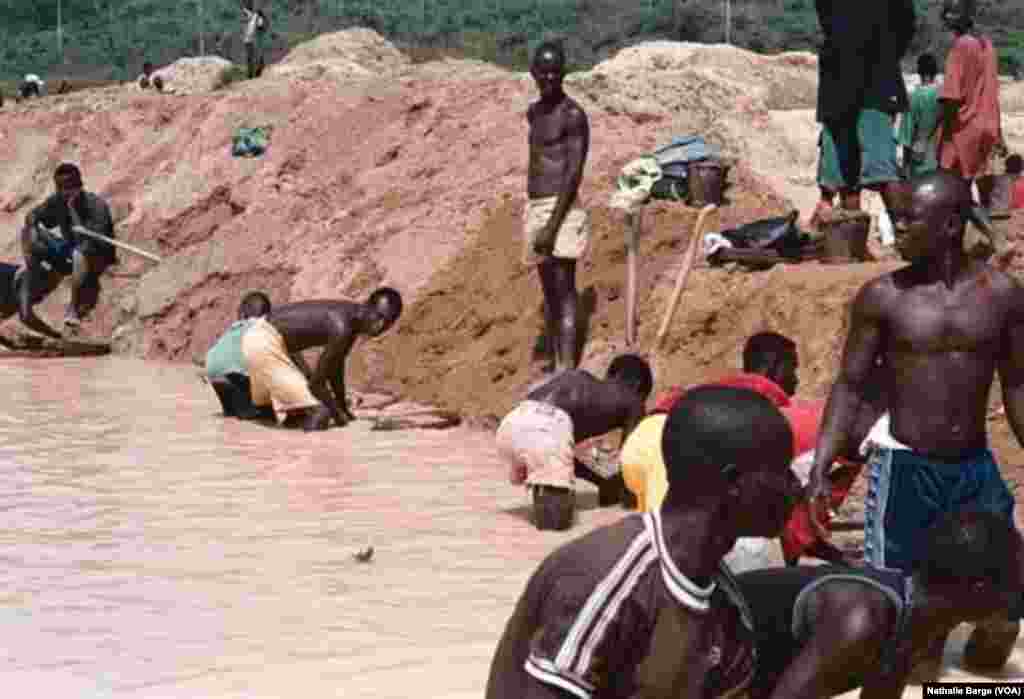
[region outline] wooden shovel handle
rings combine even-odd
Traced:
[[[697,249],[700,247],[708,217],[719,208],[714,204],[708,204],[702,208],[695,223],[694,230],[684,254],[670,301],[657,335],[656,346],[660,347],[671,323],[689,275],[695,263]]]

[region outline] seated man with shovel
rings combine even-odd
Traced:
[[[57,340],[63,336],[32,313],[31,307],[38,296],[38,289],[46,286],[52,272],[71,276],[71,299],[66,311],[64,322],[65,335],[77,332],[83,318],[96,306],[100,291],[100,276],[108,266],[118,263],[114,245],[94,235],[109,239],[114,237],[114,226],[110,208],[100,196],[84,190],[80,169],[72,163],[61,163],[53,174],[56,192],[28,214],[20,237],[25,258],[25,282],[19,286],[19,314],[30,329]],[[59,228],[59,235],[46,229]]]

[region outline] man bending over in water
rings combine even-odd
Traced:
[[[751,619],[722,558],[741,536],[778,536],[798,492],[798,484],[789,469],[793,439],[787,421],[767,399],[747,389],[701,386],[681,398],[668,417],[663,443],[669,486],[662,508],[640,515],[630,515],[565,544],[549,555],[532,575],[507,624],[491,664],[485,699],[705,699],[732,695],[748,685],[755,668]]]
[[[402,312],[402,298],[393,288],[383,287],[374,291],[365,303],[327,300],[304,301],[276,307],[266,317],[258,319],[242,337],[242,351],[250,377],[253,404],[257,406],[272,405],[279,421],[289,427],[300,423],[305,431],[326,430],[332,417],[340,427],[355,418],[348,409],[344,377],[346,359],[358,336],[378,337],[396,322]],[[300,353],[305,349],[323,347],[315,371],[310,371]]]
[[[891,441],[874,448],[869,458],[869,492],[866,502],[865,556],[870,566],[911,571],[923,550],[926,530],[947,512],[969,507],[994,512],[1012,521],[1015,502],[988,447],[986,420],[990,388],[998,370],[1007,417],[1019,443],[1024,441],[1024,289],[1013,277],[965,254],[962,237],[973,206],[968,182],[942,169],[910,181],[911,196],[894,207],[895,245],[909,265],[864,284],[853,301],[850,327],[838,377],[829,397],[809,483],[812,510],[820,514],[829,500],[828,469],[838,455],[849,449],[856,415],[866,401],[872,374],[880,365],[891,422]],[[976,628],[965,658],[976,667],[999,667],[1006,661],[1018,633],[1018,617],[1003,617]],[[811,517],[820,537],[829,537],[819,517]],[[938,641],[933,659],[941,658],[942,642]]]
[[[253,419],[261,417],[273,417],[273,410],[266,408],[260,409],[252,404],[251,384],[242,351],[242,339],[246,331],[260,318],[269,314],[271,310],[271,301],[264,292],[250,292],[243,297],[238,310],[238,318],[207,352],[205,359],[205,375],[219,398],[225,417],[237,417],[241,419]]]
[[[627,354],[616,357],[610,364],[604,382],[583,370],[569,370],[559,373],[530,391],[525,399],[503,419],[496,434],[498,451],[511,467],[510,481],[514,484],[526,483],[532,492],[535,524],[538,529],[566,530],[572,525],[575,509],[574,476],[579,475],[597,481],[601,490],[600,501],[603,506],[621,502],[624,491],[621,473],[606,481],[574,465],[574,445],[620,428],[624,439],[645,414],[645,403],[653,387],[653,375],[647,362],[638,356]]]
[[[576,288],[576,261],[585,253],[589,240],[589,225],[587,212],[575,206],[589,147],[589,127],[586,115],[580,106],[563,92],[566,59],[561,44],[546,41],[536,51],[530,70],[541,96],[528,108],[529,138],[528,201],[524,215],[524,264],[537,265],[543,292],[547,339],[554,350],[556,371],[577,367],[577,350],[578,295]]]

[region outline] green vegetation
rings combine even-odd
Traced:
[[[270,17],[269,58],[274,61],[295,45],[321,33],[358,25],[373,28],[419,59],[446,54],[464,55],[523,69],[533,47],[546,38],[565,38],[571,62],[581,67],[603,59],[621,47],[646,39],[667,38],[718,43],[726,39],[724,16],[725,0],[392,0],[256,0]],[[0,0],[0,79],[15,80],[27,72],[37,72],[51,83],[58,78],[129,79],[138,74],[144,59],[162,65],[184,56],[216,54],[241,63],[241,14],[237,0]],[[759,51],[814,50],[820,39],[813,0],[730,0],[730,43]],[[982,4],[979,28],[996,39],[1005,71],[1024,66],[1024,0],[1007,0]],[[938,23],[938,0],[916,0],[921,23],[907,65],[924,49],[943,56],[950,40]]]

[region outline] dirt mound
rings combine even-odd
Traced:
[[[267,74],[271,76],[288,76],[312,79],[327,77],[346,79],[356,79],[391,74],[406,68],[410,63],[409,58],[375,31],[364,28],[355,28],[321,35],[292,49],[280,62],[268,68]]]
[[[528,158],[525,110],[537,93],[527,76],[468,61],[410,65],[366,30],[332,34],[297,50],[286,65],[340,65],[348,61],[378,73],[394,69],[391,81],[297,80],[273,73],[215,93],[167,96],[127,87],[39,100],[30,110],[10,110],[0,124],[0,224],[8,233],[5,259],[17,259],[14,234],[27,212],[52,190],[51,169],[63,159],[81,163],[87,188],[109,198],[122,239],[163,256],[158,266],[126,253],[114,273],[104,278],[104,298],[87,330],[93,336],[116,334],[118,352],[183,361],[202,355],[233,318],[240,294],[262,288],[277,304],[309,298],[361,298],[380,283],[400,288],[409,308],[392,334],[358,346],[349,367],[353,388],[386,388],[406,399],[472,416],[501,416],[548,362],[538,345],[541,295],[535,271],[520,266],[520,223]],[[802,189],[813,193],[813,110],[768,110],[766,88],[758,80],[799,81],[814,74],[813,61],[803,54],[765,58],[727,47],[679,48],[653,43],[570,79],[567,90],[584,104],[591,121],[591,148],[580,197],[594,221],[594,250],[578,269],[590,326],[583,365],[601,373],[624,339],[624,221],[607,206],[623,164],[684,132],[723,142],[743,156],[730,175],[733,185],[716,228],[783,213],[790,206],[787,177],[808,177]],[[800,342],[805,393],[821,395],[832,374],[845,323],[845,305],[859,284],[885,268],[878,265],[781,267],[759,274],[697,269],[664,349],[655,352],[652,344],[696,211],[680,204],[656,204],[644,214],[640,349],[653,357],[659,385],[700,380],[737,366],[739,349],[748,334],[766,326],[787,333]],[[231,158],[231,135],[242,125],[271,125],[270,149],[260,158]],[[61,289],[40,309],[46,317],[59,319],[67,292]]]
[[[1009,113],[1024,113],[1024,81],[1015,81],[1011,82],[1003,82],[1000,87],[1000,100],[1002,111]]]
[[[815,106],[817,77],[815,57],[811,54],[795,53],[766,56],[728,45],[710,45],[661,41],[643,43],[625,49],[592,70],[572,76],[571,82],[596,95],[599,103],[605,95],[614,96],[610,106],[621,108],[633,101],[639,111],[683,115],[695,109],[714,112],[729,112],[738,108],[749,111],[809,108]]]
[[[225,69],[231,66],[231,62],[218,56],[184,57],[160,69],[157,73],[164,79],[166,87],[173,90],[175,94],[184,95],[197,94],[210,92],[220,84],[221,75]],[[134,82],[129,84],[134,87]]]

